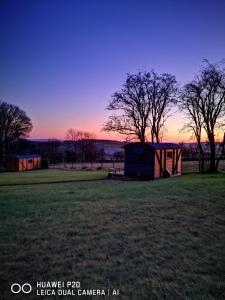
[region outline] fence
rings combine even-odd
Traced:
[[[92,162],[74,163],[66,163],[50,164],[49,167],[53,169],[58,169],[77,170],[102,170],[107,170],[111,168],[123,168],[124,164],[124,162],[117,162],[112,161],[108,162],[96,162],[90,163]]]
[[[107,170],[111,168],[123,169],[124,167],[124,162],[115,162],[111,161],[113,162],[96,162],[90,163],[92,162],[74,163],[64,163],[50,164],[50,168],[54,169],[75,170],[103,170]],[[182,164],[182,172],[198,172],[199,170],[199,162],[198,160],[188,161],[184,161],[183,159]],[[219,166],[219,171],[225,171],[225,161],[224,159],[220,161]],[[205,160],[205,169],[206,171],[209,167],[209,160]]]
[[[199,162],[198,160],[194,160],[190,161],[183,160],[182,163],[182,172],[199,172]],[[224,160],[220,160],[218,170],[221,171],[225,171],[225,160],[223,159]],[[207,160],[205,160],[205,170],[206,172],[209,168],[210,162],[207,158]]]

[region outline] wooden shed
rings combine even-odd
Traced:
[[[41,167],[41,156],[37,154],[34,154],[30,155],[16,155],[13,157],[11,159],[7,164],[7,169],[10,171],[23,171],[40,169]]]
[[[172,143],[142,143],[131,143],[124,146],[125,152],[125,156],[124,175],[128,177],[138,178],[143,179],[152,179],[163,178],[176,175],[181,175],[181,158],[182,148],[180,145]]]

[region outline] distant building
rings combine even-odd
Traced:
[[[23,171],[32,170],[36,170],[41,168],[41,156],[36,154],[31,154],[33,155],[16,155],[11,158],[7,163],[7,170],[12,171]]]
[[[171,143],[139,143],[131,143],[124,146],[125,151],[125,155],[124,176],[142,179],[153,179],[167,177],[175,175],[181,175],[181,157],[182,149],[180,145]]]

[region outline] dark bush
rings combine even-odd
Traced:
[[[41,169],[48,169],[48,163],[47,159],[42,159],[41,164]]]

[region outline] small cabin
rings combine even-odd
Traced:
[[[147,143],[149,142],[142,143],[131,143],[124,146],[125,151],[125,155],[124,176],[142,179],[152,179],[163,178],[176,175],[181,175],[181,158],[182,148],[180,145],[172,143]]]
[[[36,170],[41,168],[41,156],[37,154],[33,154],[31,155],[15,155],[12,159],[8,161],[7,165],[7,169],[10,171],[23,171],[32,170]]]

